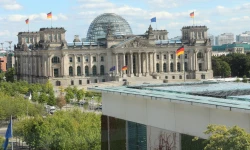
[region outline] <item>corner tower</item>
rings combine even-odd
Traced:
[[[208,29],[206,26],[186,26],[181,29],[182,33],[182,43],[192,45],[211,45],[210,40],[208,37],[207,33]]]

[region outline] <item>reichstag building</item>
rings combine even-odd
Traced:
[[[76,35],[73,42],[68,43],[65,38],[66,30],[63,28],[41,28],[36,32],[18,32],[18,43],[14,46],[15,52],[16,67],[17,78],[32,83],[46,83],[49,79],[54,86],[83,85],[87,84],[120,80],[124,78],[134,78],[138,77],[164,79],[170,80],[197,79],[207,79],[212,78],[213,74],[211,66],[211,45],[210,40],[207,35],[208,28],[205,26],[185,26],[181,29],[182,41],[172,41],[168,39],[168,34],[167,30],[155,30],[149,25],[148,29],[145,29],[145,33],[138,35],[134,35],[128,22],[120,16],[112,13],[105,13],[95,18],[90,25],[87,33],[86,40],[82,41]],[[184,55],[176,56],[176,50],[183,45],[185,50]]]

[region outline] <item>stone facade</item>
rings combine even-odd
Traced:
[[[212,50],[210,41],[207,37],[207,32],[208,28],[205,26],[190,26],[182,28],[182,43],[155,44],[156,37],[160,39],[168,39],[166,30],[153,30],[151,25],[145,35],[133,35],[116,37],[108,32],[105,39],[101,39],[94,43],[90,42],[89,44],[84,43],[80,44],[75,43],[71,46],[67,45],[65,38],[66,29],[62,28],[41,28],[39,32],[20,32],[18,35],[18,43],[15,47],[16,70],[18,79],[26,80],[29,82],[38,82],[43,83],[49,80],[55,85],[59,86],[78,85],[82,85],[101,82],[114,81],[126,77],[133,77],[150,76],[169,80],[184,79],[184,74],[186,79],[208,79],[212,78],[213,74],[211,66],[211,55]],[[185,54],[180,57],[176,57],[176,50],[184,44]],[[122,66],[127,66],[127,70],[122,70]],[[109,70],[115,65],[115,70],[111,71]]]

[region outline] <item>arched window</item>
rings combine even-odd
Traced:
[[[81,76],[81,67],[79,65],[77,68],[77,76]]]
[[[85,76],[89,76],[89,67],[87,66],[85,66]]]
[[[100,68],[100,75],[104,75],[105,71],[104,69],[104,65],[101,65]]]
[[[180,62],[178,62],[177,65],[177,71],[180,72]]]
[[[198,51],[197,58],[203,58],[203,53],[199,52]]]
[[[61,86],[61,82],[60,81],[56,81],[56,86]]]
[[[52,59],[52,63],[60,63],[60,58],[56,56],[55,55]]]
[[[174,67],[172,62],[170,65],[170,71],[173,72],[174,72]]]
[[[159,73],[160,71],[159,72],[160,68],[159,63],[157,63],[156,66],[156,72]]]
[[[73,76],[73,67],[71,65],[69,68],[69,76]]]
[[[97,75],[97,70],[95,64],[92,68],[92,72],[94,76]]]
[[[163,65],[163,72],[167,72],[167,66],[165,62]]]

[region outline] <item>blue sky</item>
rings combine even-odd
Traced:
[[[30,18],[29,31],[37,31],[43,27],[50,27],[51,25],[50,20],[46,18],[46,14],[51,11],[53,15],[52,26],[55,27],[63,27],[67,30],[66,35],[66,40],[69,42],[73,41],[74,35],[79,35],[81,39],[86,37],[87,31],[90,24],[94,19],[94,18],[103,13],[115,13],[123,17],[129,22],[134,34],[141,34],[146,31],[150,23],[150,18],[157,17],[157,29],[166,29],[169,33],[169,39],[181,35],[180,29],[184,26],[191,26],[193,21],[189,16],[190,12],[195,11],[195,25],[206,25],[209,29],[209,34],[216,36],[220,34],[230,32],[236,35],[246,31],[250,31],[250,0],[165,0],[101,0],[49,0],[0,0],[0,43],[7,41],[12,41],[15,45],[17,42],[17,35],[19,31],[28,31],[28,25],[25,24],[25,19]],[[152,23],[153,28],[156,28],[156,23]],[[4,47],[9,46],[5,42]]]

